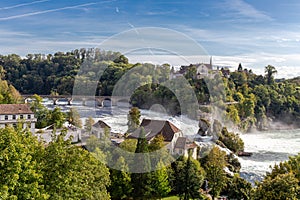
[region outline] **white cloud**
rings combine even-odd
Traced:
[[[6,21],[8,20],[22,18],[37,15],[49,13],[54,12],[65,10],[74,9],[89,6],[101,3],[109,3],[114,1],[116,0],[109,0],[111,1],[94,2],[82,4],[79,5],[69,6],[53,9],[45,10],[41,11],[33,12],[22,14],[16,15],[5,17],[0,18],[0,21]]]
[[[0,10],[8,10],[10,9],[22,7],[35,4],[46,2],[51,1],[49,0],[38,0],[40,1],[35,1],[27,3],[16,4],[16,5],[11,6],[1,7]]]
[[[237,16],[249,18],[249,19],[262,20],[272,21],[273,19],[265,13],[257,9],[251,5],[242,0],[225,0],[225,3],[221,5],[225,7],[223,8],[228,11],[232,14]]]

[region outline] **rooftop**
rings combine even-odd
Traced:
[[[18,114],[33,114],[33,113],[30,108],[28,104],[0,104],[0,113],[1,115]]]
[[[175,125],[168,121],[163,120],[159,120],[143,119],[143,120],[140,126],[143,127],[146,135],[145,136],[147,140],[150,140],[156,136],[156,135],[161,134],[163,135],[165,141],[168,142],[172,141],[174,134],[181,131],[180,129],[175,126]],[[139,138],[140,132],[140,128],[129,135],[129,138]]]

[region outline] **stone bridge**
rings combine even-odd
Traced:
[[[128,104],[130,100],[130,96],[93,96],[75,95],[38,95],[44,99],[48,99],[53,101],[53,105],[57,105],[59,101],[67,101],[67,105],[72,105],[73,101],[81,101],[83,106],[85,106],[88,101],[94,101],[97,106],[105,107],[116,106],[119,104]],[[30,102],[28,101],[33,98],[33,95],[22,95],[23,98],[25,103],[26,103]]]

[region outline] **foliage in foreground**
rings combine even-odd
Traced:
[[[4,129],[0,129],[0,197],[2,199],[90,199],[110,199],[110,196],[105,188],[110,185],[109,172],[107,167],[86,151],[78,147],[71,145],[70,141],[63,141],[64,135],[57,136],[47,147],[38,141],[30,132],[19,130],[17,131],[10,127]]]

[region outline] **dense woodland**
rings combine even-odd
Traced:
[[[169,81],[171,67],[167,64],[157,66],[150,64],[129,64],[127,58],[119,53],[94,49],[82,49],[64,53],[59,51],[53,55],[30,54],[23,58],[15,54],[7,55],[0,55],[0,73],[2,78],[8,82],[0,90],[12,90],[12,85],[22,94],[72,94],[75,78],[77,82],[76,88],[82,88],[82,95],[86,92],[91,95],[107,95],[118,94],[130,96],[132,105],[147,109],[157,103],[164,106],[171,115],[184,114],[196,115],[193,107],[189,107],[189,102],[193,102],[181,80]],[[196,67],[192,65],[188,68],[185,75],[197,97],[199,104],[207,104],[214,103],[227,112],[221,114],[232,121],[242,130],[246,131],[255,128],[262,130],[269,128],[269,121],[280,121],[291,126],[299,126],[298,122],[300,115],[300,95],[299,86],[300,82],[298,78],[276,81],[273,76],[277,73],[276,68],[270,65],[265,67],[265,75],[255,75],[251,69],[244,69],[240,63],[236,71],[230,73],[229,77],[222,75],[220,70],[213,79],[197,79]],[[9,102],[10,97],[4,96],[2,102]],[[239,102],[236,104],[226,105],[225,102]],[[126,87],[115,87],[123,84]],[[89,88],[96,88],[90,92]],[[219,91],[218,95],[213,93]],[[184,105],[179,102],[186,102]]]

